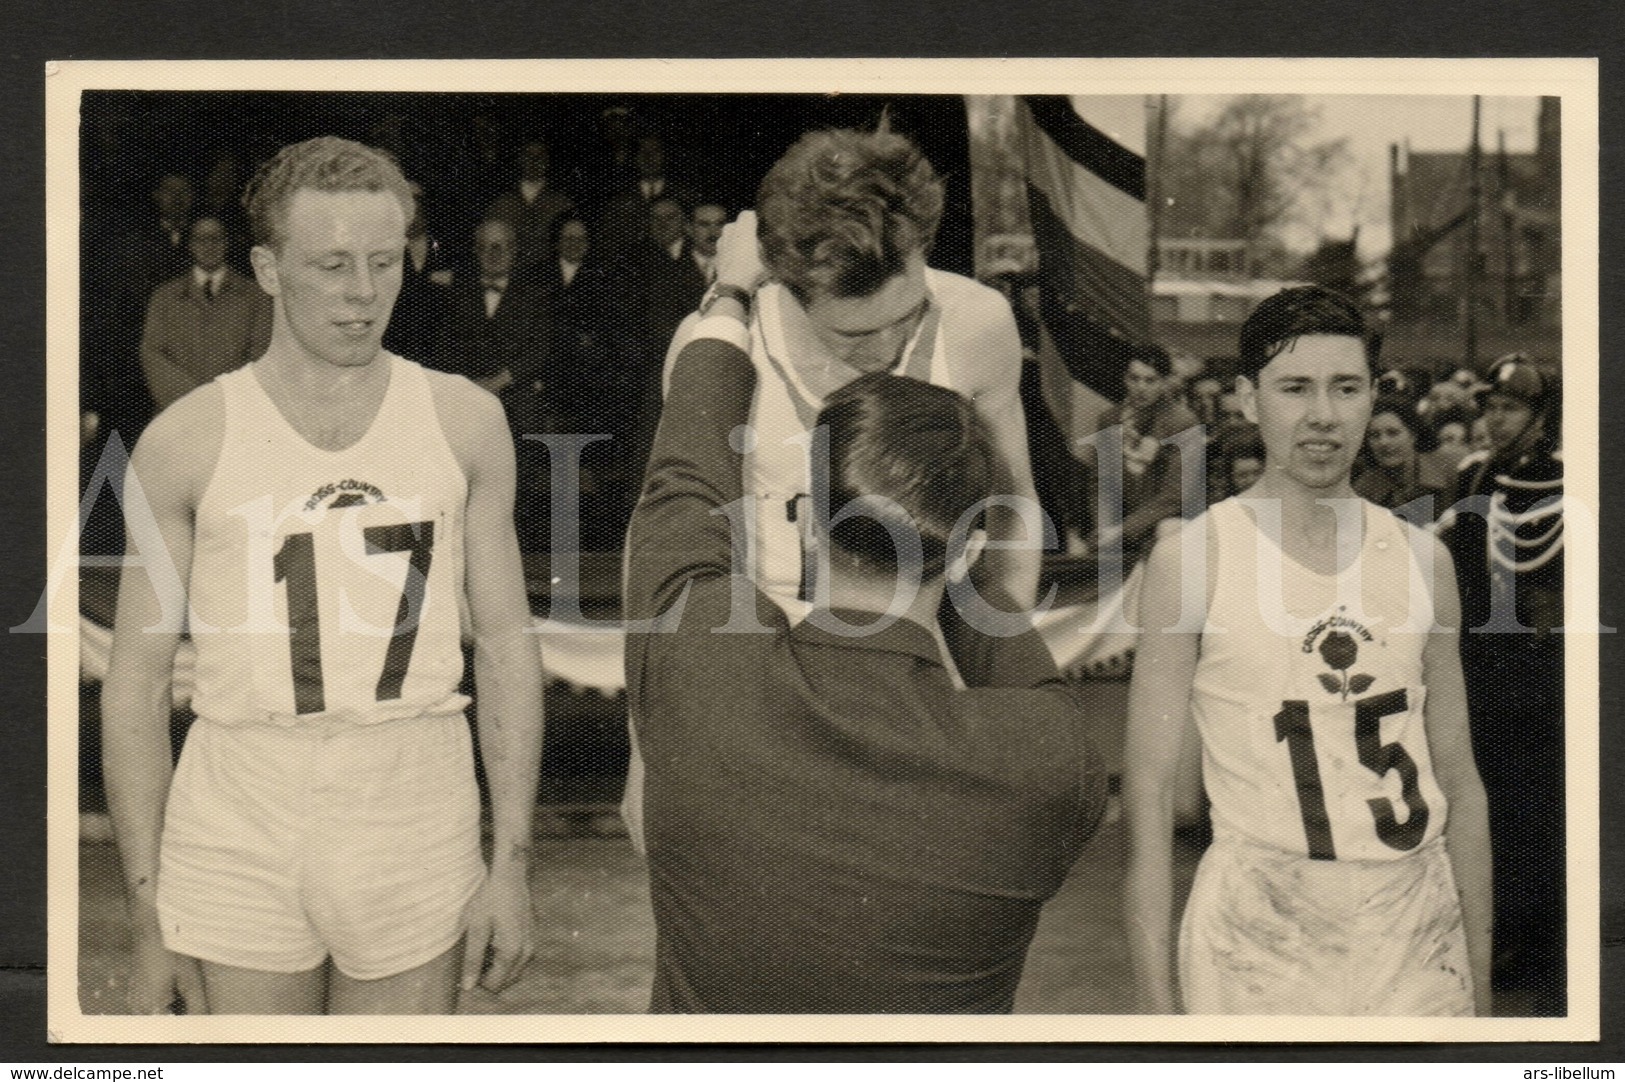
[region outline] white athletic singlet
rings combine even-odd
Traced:
[[[224,725],[368,724],[406,717],[460,712],[469,700],[458,691],[463,673],[461,638],[467,481],[440,427],[427,375],[419,365],[386,353],[376,363],[390,364],[390,382],[378,413],[362,439],[343,451],[331,452],[312,446],[290,426],[258,382],[254,364],[218,377],[225,403],[225,432],[218,463],[197,509],[190,587],[192,633],[198,650],[195,710],[205,720]]]
[[[1207,514],[1218,543],[1215,581],[1194,682],[1193,713],[1203,742],[1203,772],[1216,834],[1315,859],[1386,860],[1402,857],[1443,833],[1448,809],[1432,770],[1424,719],[1423,650],[1433,619],[1431,581],[1423,572],[1413,546],[1433,543],[1387,511],[1364,502],[1364,541],[1358,558],[1340,575],[1318,575],[1283,555],[1237,497],[1216,504]]]
[[[771,282],[757,291],[750,328],[751,358],[757,370],[758,384],[750,422],[756,434],[755,450],[745,456],[744,487],[756,504],[750,544],[752,579],[796,621],[805,616],[810,606],[802,596],[805,573],[800,517],[811,489],[809,436],[824,401],[823,393],[810,386],[794,364],[796,330],[787,324],[805,321],[788,289]],[[998,338],[999,324],[1007,323],[1010,342],[1016,343],[1013,318],[999,292],[962,276],[926,267],[925,278],[931,302],[892,373],[971,393],[965,385],[971,364],[987,364],[987,357],[967,357]],[[695,325],[692,316],[679,330],[667,355],[667,375]],[[1010,364],[1019,364],[1019,354],[1012,353]]]

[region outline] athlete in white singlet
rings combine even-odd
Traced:
[[[1267,450],[1261,481],[1158,544],[1148,565],[1130,711],[1124,794],[1132,841],[1126,905],[1137,988],[1145,1010],[1173,1011],[1171,803],[1181,746],[1199,738],[1214,835],[1186,904],[1178,952],[1183,1008],[1192,1013],[1425,1016],[1486,1012],[1489,910],[1485,798],[1472,757],[1457,646],[1459,610],[1449,558],[1435,540],[1354,495],[1348,477],[1372,408],[1372,371],[1363,318],[1351,302],[1315,286],[1285,291],[1261,304],[1242,330],[1240,388]]]
[[[759,382],[750,425],[757,435],[754,447],[745,457],[746,487],[756,505],[750,538],[752,578],[795,619],[808,612],[802,513],[812,485],[808,450],[815,419],[825,397],[871,367],[868,358],[844,356],[827,349],[808,311],[783,284],[769,281],[755,291],[750,330],[751,356]],[[878,346],[877,357],[891,356],[890,372],[962,391],[979,403],[1006,460],[1014,460],[1012,493],[1035,499],[1026,448],[1024,419],[1019,407],[1020,342],[1007,304],[997,291],[965,277],[925,267],[922,259],[908,271],[923,287],[888,346]],[[1006,589],[1030,602],[1036,582],[1036,550],[1006,550],[1017,558],[1004,569]],[[682,323],[668,353],[667,372],[699,321],[696,313]],[[886,319],[889,309],[868,322]]]
[[[127,511],[140,564],[124,573],[104,705],[107,788],[129,890],[136,959],[131,1010],[224,1013],[427,1013],[453,1010],[458,983],[499,988],[515,979],[533,949],[527,861],[540,739],[541,682],[513,526],[514,462],[500,403],[471,384],[381,351],[379,343],[399,289],[410,191],[390,159],[358,144],[320,138],[285,149],[255,177],[248,203],[256,234],[255,273],[276,304],[272,344],[264,358],[184,397],[150,425],[133,455]],[[197,647],[196,720],[172,777],[168,739],[169,680],[183,619]],[[492,791],[494,843],[489,873],[480,852],[480,811],[462,683],[464,631],[473,636],[481,704],[479,740]]]
[[[748,280],[716,282],[701,308],[723,295],[742,301],[751,313],[751,359],[757,371],[757,393],[751,417],[752,446],[746,448],[745,490],[752,503],[747,536],[752,580],[796,621],[809,612],[815,560],[805,541],[812,486],[811,429],[826,396],[864,373],[886,371],[953,388],[974,401],[993,434],[1010,482],[1002,488],[1028,515],[1001,503],[988,510],[989,552],[983,563],[987,581],[1016,605],[1031,608],[1037,591],[1044,530],[1033,484],[1020,391],[1021,346],[1013,315],[1000,292],[966,278],[926,267],[925,258],[940,219],[944,189],[932,166],[910,141],[883,126],[875,132],[823,131],[806,134],[771,169],[759,189],[756,212],[746,212],[728,229],[757,236],[761,245]],[[635,718],[631,718],[632,756],[623,811],[635,843],[641,844],[641,776]],[[667,356],[667,374],[699,319],[696,313],[681,324]]]

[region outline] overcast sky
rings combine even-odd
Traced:
[[[1334,180],[1324,213],[1310,213],[1310,220],[1294,228],[1287,239],[1294,247],[1312,248],[1320,237],[1346,238],[1358,223],[1362,256],[1373,259],[1387,252],[1390,242],[1388,163],[1388,145],[1408,141],[1413,150],[1466,150],[1471,136],[1471,97],[1393,96],[1309,96],[1305,99],[1320,112],[1320,125],[1312,137],[1313,141],[1346,138],[1351,160]],[[1528,152],[1534,150],[1538,98],[1484,98],[1480,141],[1491,169],[1499,132],[1504,131],[1509,152]],[[1181,99],[1180,116],[1194,121],[1214,111],[1226,99],[1218,97],[1188,97]]]

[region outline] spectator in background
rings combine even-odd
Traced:
[[[582,219],[573,215],[566,215],[557,221],[552,242],[555,252],[555,260],[543,269],[541,280],[545,292],[550,295],[574,288],[578,276],[587,265],[586,261],[591,248],[589,229]]]
[[[635,189],[636,193],[651,211],[657,201],[664,198],[673,198],[684,204],[693,202],[693,194],[668,176],[668,162],[664,140],[656,136],[645,136],[639,139],[633,161],[637,174]]]
[[[1189,406],[1202,424],[1212,430],[1218,422],[1218,403],[1224,389],[1222,381],[1217,377],[1202,373],[1188,383],[1187,400]]]
[[[187,175],[178,171],[167,171],[159,177],[152,191],[152,200],[156,215],[136,231],[129,239],[131,258],[124,264],[133,273],[129,283],[139,294],[139,304],[145,305],[153,290],[159,285],[186,273],[190,267],[189,234],[195,198],[194,184]]]
[[[1174,437],[1200,424],[1176,391],[1169,354],[1161,347],[1150,343],[1138,349],[1128,365],[1124,376],[1125,398],[1122,404],[1108,408],[1100,417],[1101,441],[1090,456],[1094,460],[1100,497],[1097,504],[1110,514],[1115,503],[1109,490],[1117,470],[1114,457],[1121,463],[1121,519],[1116,525],[1108,520],[1097,524],[1095,548],[1110,546],[1120,536],[1124,548],[1135,555],[1147,551],[1161,521],[1181,516],[1186,509],[1183,454]],[[1191,508],[1197,513],[1206,505],[1197,493]]]
[[[408,181],[413,198],[413,215],[407,226],[407,241],[403,263],[402,284],[390,322],[383,339],[383,348],[400,356],[426,363],[433,363],[439,322],[443,316],[452,277],[439,243],[427,230],[423,208],[423,189],[418,183]]]
[[[638,485],[633,426],[641,401],[633,396],[645,321],[639,308],[644,302],[634,285],[641,280],[620,275],[626,265],[605,262],[587,225],[579,217],[567,216],[558,223],[555,240],[558,253],[541,278],[551,322],[550,402],[563,432],[612,437],[585,449],[581,461],[581,545],[597,550],[619,545]]]
[[[716,250],[716,239],[727,220],[726,209],[714,203],[697,207],[691,221],[674,199],[660,199],[651,208],[652,241],[659,249],[651,253],[647,268],[649,335],[655,377],[674,333],[685,316],[696,308],[709,283],[708,271]],[[657,378],[652,382],[658,399]]]
[[[1420,475],[1420,454],[1436,449],[1435,435],[1407,400],[1397,397],[1383,397],[1375,402],[1367,429],[1364,450],[1353,481],[1354,491],[1364,499],[1391,510],[1414,525],[1424,527],[1431,523],[1442,508],[1438,507],[1439,490],[1424,484]]]
[[[189,231],[189,250],[194,263],[189,272],[163,283],[152,295],[141,340],[141,361],[149,392],[158,413],[200,385],[259,357],[270,344],[273,302],[256,284],[225,265],[229,239],[223,222],[208,216],[193,221]]]
[[[634,161],[638,145],[633,126],[632,110],[627,103],[613,103],[600,112],[596,142],[588,152],[583,167],[582,183],[577,187],[587,204],[586,212],[594,214],[601,210],[604,201],[626,190],[639,177]]]
[[[654,244],[670,263],[679,263],[688,252],[687,216],[682,204],[672,197],[661,197],[649,204],[649,235]]]
[[[550,242],[557,219],[575,208],[570,196],[549,187],[550,150],[544,140],[533,138],[525,143],[518,157],[518,179],[516,185],[498,196],[487,208],[485,218],[505,221],[516,237],[515,270],[525,274],[547,261],[553,254]]]
[[[504,219],[489,219],[476,228],[474,242],[480,277],[453,282],[445,297],[445,313],[435,334],[434,367],[463,375],[499,397],[515,442],[517,465],[517,523],[524,550],[538,544],[538,529],[548,510],[548,467],[544,445],[524,436],[546,434],[558,428],[552,404],[556,395],[548,380],[550,325],[547,299],[537,279],[516,273],[514,231]]]
[[[1256,426],[1233,426],[1225,430],[1220,439],[1214,441],[1210,463],[1210,504],[1247,491],[1262,475],[1264,459],[1264,444]]]
[[[103,438],[117,435],[127,449],[132,447],[154,413],[142,367],[140,348],[148,306],[154,290],[162,283],[187,273],[191,265],[188,237],[195,197],[193,185],[186,173],[171,169],[157,174],[150,189],[152,215],[137,223],[108,223],[104,232],[88,234],[82,257],[81,338],[86,370],[81,388],[83,405],[97,416],[96,432]]]
[[[1215,424],[1221,429],[1239,424],[1252,424],[1246,420],[1241,396],[1232,386],[1223,390],[1217,399],[1215,413]]]
[[[1430,452],[1422,453],[1420,463],[1420,475],[1422,483],[1445,494],[1453,488],[1457,471],[1462,460],[1470,451],[1469,434],[1473,419],[1472,413],[1460,407],[1452,407],[1432,414],[1427,418],[1432,427],[1437,446]]]
[[[695,208],[690,217],[688,228],[691,258],[708,286],[715,279],[715,260],[718,240],[728,219],[728,210],[722,203],[701,201]]]
[[[1453,407],[1461,408],[1474,411],[1475,398],[1482,390],[1484,385],[1475,372],[1465,368],[1458,368],[1449,377],[1434,384],[1427,392],[1428,412],[1435,413]]]
[[[247,216],[241,202],[242,186],[239,157],[230,149],[220,149],[210,157],[207,171],[203,175],[201,197],[198,208],[198,216],[215,218],[225,225],[228,239],[227,263],[245,276],[251,274],[248,258],[248,250],[252,242]]]
[[[513,228],[503,219],[489,219],[477,228],[474,241],[480,272],[479,278],[452,283],[446,313],[438,333],[434,355],[438,369],[464,375],[502,400],[515,433],[529,431],[531,400],[538,396],[548,345],[548,322],[544,295],[536,283],[516,274],[516,243]]]
[[[1262,476],[1264,463],[1262,442],[1260,438],[1256,443],[1245,444],[1229,458],[1229,481],[1232,493],[1237,494],[1247,491]]]

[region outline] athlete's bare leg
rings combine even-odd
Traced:
[[[205,961],[201,963],[210,1013],[267,1015],[322,1014],[327,996],[327,963],[310,970],[296,973],[269,972]]]
[[[429,962],[399,974],[372,980],[355,980],[334,969],[331,975],[328,1014],[402,1015],[455,1013],[458,995],[457,981],[460,970],[463,948],[460,940],[457,945]]]

